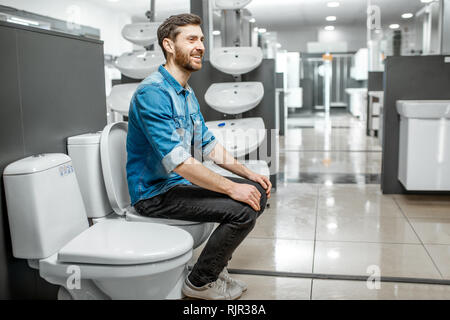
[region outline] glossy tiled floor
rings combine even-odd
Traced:
[[[346,114],[332,115],[329,124],[320,116],[290,119],[288,132],[280,142],[280,181],[276,192],[270,200],[270,206],[259,219],[254,229],[235,252],[229,266],[232,270],[264,273],[269,275],[234,274],[233,276],[248,283],[249,289],[240,299],[450,299],[450,285],[381,282],[379,288],[372,288],[364,281],[310,279],[307,274],[353,275],[367,277],[376,269],[382,277],[419,278],[445,280],[450,280],[450,196],[421,196],[383,195],[375,178],[381,173],[381,149],[376,138],[366,137],[364,125],[358,120]],[[202,248],[197,248],[192,263],[196,260]]]

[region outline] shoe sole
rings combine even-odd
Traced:
[[[196,295],[190,292],[185,292],[184,288],[182,288],[182,292],[186,297],[198,299],[203,300],[229,300],[227,299],[211,299],[213,298],[208,299],[207,297],[196,296]],[[237,297],[233,299],[228,299],[231,301],[239,299],[242,296],[243,292],[241,292],[241,294]]]

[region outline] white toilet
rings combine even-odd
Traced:
[[[134,222],[125,222],[118,219],[106,220],[89,227],[85,207],[70,157],[63,154],[46,154],[29,157],[15,162],[5,167],[4,180],[9,222],[14,256],[28,260],[30,266],[39,269],[40,275],[49,282],[61,286],[59,298],[82,299],[164,299],[176,288],[185,275],[187,263],[192,256],[193,239],[189,233],[177,227],[161,224]]]
[[[128,221],[159,223],[178,227],[190,233],[194,241],[194,249],[201,245],[210,235],[214,227],[214,223],[203,223],[190,221],[150,218],[137,214],[131,205],[126,176],[126,164],[127,158],[126,141],[128,126],[127,122],[116,122],[106,126],[102,132],[81,135],[68,138],[68,153],[72,160],[85,205],[88,217],[92,219],[94,223],[106,219],[116,219],[122,216]]]

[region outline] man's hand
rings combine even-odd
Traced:
[[[268,199],[270,199],[272,185],[270,181],[266,176],[254,173],[253,173],[248,176],[249,181],[250,180],[258,183],[266,190],[267,198]]]
[[[255,186],[247,184],[239,183],[234,183],[228,192],[228,196],[233,199],[241,202],[246,203],[252,207],[256,211],[260,211],[260,202],[261,194]]]

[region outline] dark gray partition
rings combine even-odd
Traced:
[[[450,99],[450,63],[445,63],[445,56],[414,56],[404,57],[391,57],[387,58],[386,63],[384,84],[383,135],[383,157],[382,166],[381,187],[384,194],[397,194],[408,193],[398,180],[399,136],[399,118],[396,108],[396,100],[446,100]]]
[[[6,165],[14,161],[33,154],[58,152],[66,154],[66,140],[69,136],[101,130],[106,124],[106,114],[103,49],[103,42],[64,34],[0,22],[0,115],[2,122],[0,129],[0,174]],[[0,185],[1,216],[0,225],[0,299],[55,299],[57,287],[50,284],[40,277],[38,271],[30,268],[25,260],[13,258],[2,177]]]

